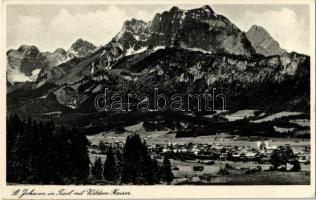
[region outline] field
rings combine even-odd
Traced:
[[[229,114],[222,116],[225,118],[229,121],[233,121],[240,120],[246,118],[253,117],[255,116],[254,112],[258,110],[240,110],[234,113],[230,114]]]
[[[306,172],[283,172],[275,171],[273,172],[262,172],[253,174],[249,174],[245,176],[244,174],[234,175],[222,176],[218,176],[211,179],[211,184],[222,185],[303,185],[310,184],[310,173]]]
[[[264,118],[253,121],[254,123],[258,123],[262,122],[271,121],[278,118],[291,116],[300,115],[304,113],[296,112],[288,112],[284,111],[282,112],[276,113],[272,115],[268,116]]]
[[[207,181],[203,181],[203,179],[196,177],[190,179],[186,178],[181,178],[174,180],[173,184],[178,185],[194,184],[201,185],[205,184],[206,185],[306,185],[310,184],[310,173],[306,172],[284,172],[274,171],[272,172],[262,172],[254,174],[244,175],[245,174],[224,175],[220,175],[206,176]]]
[[[310,165],[301,165],[301,172],[289,172],[271,171],[267,171],[271,165],[269,164],[260,164],[253,162],[238,162],[220,161],[216,161],[214,165],[207,165],[196,162],[186,162],[176,161],[171,159],[172,168],[176,167],[180,170],[172,170],[175,177],[173,184],[184,184],[188,183],[197,182],[207,184],[223,184],[232,185],[236,184],[247,185],[266,185],[273,184],[271,185],[290,184],[309,184],[310,178]],[[227,163],[235,169],[228,170],[230,174],[226,175],[218,174],[219,170],[225,166]],[[258,166],[262,167],[262,171],[252,174],[245,174],[246,168],[252,169]],[[192,170],[192,166],[202,166],[204,167],[203,171],[196,171]],[[289,169],[293,166],[287,165],[288,169]]]

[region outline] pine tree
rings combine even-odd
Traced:
[[[56,144],[58,143],[56,136],[55,126],[53,122],[51,120],[50,122],[44,123],[43,130],[41,134],[42,136],[40,145],[38,151],[39,151],[40,163],[39,170],[40,182],[47,184],[60,183],[60,177],[58,171],[58,166],[59,160],[56,148]]]
[[[107,148],[104,142],[102,141],[100,141],[99,144],[99,148],[102,154],[106,154],[107,150],[106,152]]]
[[[132,134],[127,137],[125,145],[123,149],[122,160],[122,170],[121,179],[123,183],[144,184],[143,175],[143,158],[141,148],[142,150],[142,143],[140,138],[138,134]]]
[[[102,180],[102,174],[103,170],[101,158],[96,158],[95,162],[92,168],[91,172],[94,180],[98,181]]]
[[[159,183],[160,181],[160,169],[158,163],[156,159],[153,159],[152,162],[153,163],[152,166],[153,173],[153,177],[152,180],[153,178],[153,183]]]
[[[172,181],[174,177],[173,173],[172,173],[170,160],[168,158],[164,157],[163,162],[163,170],[162,168],[163,176],[164,180],[168,183],[166,184],[170,184]]]
[[[153,184],[160,181],[159,180],[158,164],[153,161],[148,151],[148,147],[144,141],[142,143],[140,136],[137,134],[133,134],[127,137],[125,145],[123,149],[121,169],[122,169],[121,174],[121,180],[123,183],[144,184]]]
[[[88,179],[90,168],[90,161],[88,153],[88,147],[89,143],[86,137],[75,128],[72,128],[71,133],[70,157],[72,165],[73,176],[75,180],[75,182],[80,183],[84,183]]]
[[[142,152],[143,161],[142,165],[143,177],[144,183],[147,184],[151,185],[154,184],[153,175],[154,177],[153,167],[153,163],[151,158],[148,152],[148,149],[145,141],[142,142],[141,154]]]
[[[59,129],[58,134],[58,141],[59,141],[56,148],[58,149],[59,159],[59,165],[58,165],[60,173],[61,178],[63,183],[66,184],[70,184],[74,178],[73,175],[73,165],[72,160],[70,156],[71,148],[71,141],[69,137],[70,137],[71,134],[69,129],[68,131],[65,126],[61,126]]]
[[[116,163],[112,148],[111,145],[108,149],[106,156],[106,160],[104,164],[103,176],[105,180],[112,182],[117,181],[118,176],[118,172]]]

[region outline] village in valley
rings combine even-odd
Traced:
[[[166,131],[158,131],[150,132],[142,130],[135,130],[138,125],[125,128],[130,131],[119,134],[112,132],[102,133],[87,137],[91,144],[89,151],[90,158],[92,163],[98,158],[104,161],[106,160],[106,150],[109,146],[119,151],[123,150],[125,140],[128,135],[139,134],[144,142],[147,146],[152,158],[157,160],[161,166],[165,157],[169,159],[174,177],[172,183],[177,185],[186,184],[261,184],[272,183],[277,184],[281,181],[295,181],[295,177],[299,177],[303,185],[309,181],[310,165],[310,146],[309,139],[295,138],[267,138],[255,136],[240,137],[222,133],[214,135],[182,138],[176,138],[174,133]],[[290,157],[287,161],[276,164],[273,160],[273,153],[279,151],[290,152]],[[261,182],[255,180],[259,178]]]

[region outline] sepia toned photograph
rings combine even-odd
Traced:
[[[232,4],[205,2],[196,2],[132,3],[74,3],[63,4],[59,0],[52,3],[11,3],[7,1],[5,5],[5,42],[6,86],[2,89],[6,90],[5,131],[5,181],[7,186],[38,186],[43,185],[76,186],[143,186],[147,185],[188,186],[196,185],[203,186],[289,186],[313,184],[314,145],[311,140],[314,136],[314,125],[311,121],[315,107],[313,78],[314,46],[311,42],[314,35],[311,3],[248,4]],[[97,189],[86,189],[85,194],[102,195],[102,191]]]

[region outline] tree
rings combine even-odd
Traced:
[[[130,135],[126,138],[126,142],[123,149],[122,158],[122,170],[121,179],[123,183],[144,184],[142,167],[143,162],[143,158],[141,150],[142,146],[142,143],[140,138],[138,134],[134,134]]]
[[[106,156],[106,160],[104,164],[103,175],[104,179],[111,182],[117,181],[118,176],[118,172],[116,163],[113,151],[111,145],[108,149]]]
[[[166,157],[164,157],[163,162],[163,169],[162,167],[163,179],[168,183],[166,184],[170,184],[172,181],[174,177],[173,173],[172,173],[170,160]]]
[[[152,162],[153,162],[152,167],[153,172],[153,176],[152,180],[153,178],[153,183],[159,183],[160,181],[160,171],[158,163],[156,159],[153,159]]]
[[[100,141],[99,144],[99,148],[102,154],[106,154],[107,150],[106,152],[107,148],[104,142],[102,141]]]
[[[123,183],[144,184],[155,184],[154,177],[155,173],[152,160],[145,142],[141,140],[140,136],[137,134],[133,134],[127,137],[125,145],[123,149],[122,160],[121,169],[122,167],[121,175],[121,179]]]
[[[289,171],[292,171],[297,172],[301,170],[301,166],[299,161],[296,159],[295,159],[291,162],[293,165],[293,166],[291,170]]]
[[[74,181],[77,183],[84,183],[88,179],[90,168],[90,160],[88,152],[88,147],[89,143],[86,137],[75,128],[73,127],[71,131],[69,132],[71,132],[70,155],[72,166],[73,176],[75,179]]]
[[[153,175],[154,177],[153,166],[153,162],[149,154],[147,146],[145,141],[142,142],[141,150],[143,161],[142,165],[143,179],[145,184],[149,184],[150,185],[154,184]]]
[[[280,166],[285,165],[292,159],[294,159],[294,154],[291,148],[287,146],[288,147],[279,147],[279,148],[274,150],[271,154],[271,156],[270,161],[273,166],[273,169],[276,170],[280,167]]]
[[[102,180],[102,174],[103,170],[101,158],[99,157],[100,158],[96,158],[96,159],[93,166],[92,167],[91,173],[93,177],[94,180],[98,181]]]

